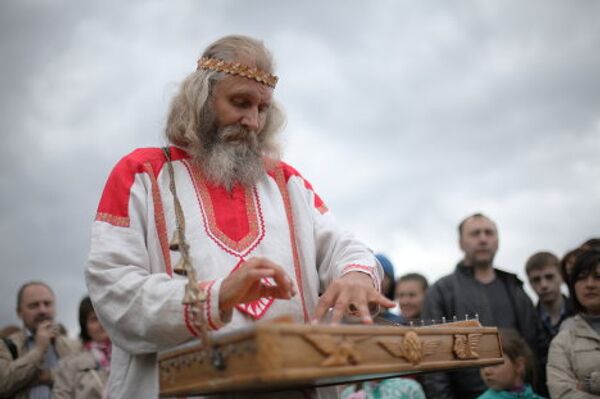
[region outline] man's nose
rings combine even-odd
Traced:
[[[257,132],[258,132],[259,128],[259,121],[258,110],[254,108],[253,108],[246,111],[241,120],[241,125],[252,131]]]

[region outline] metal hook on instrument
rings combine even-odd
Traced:
[[[213,367],[218,370],[225,370],[226,366],[224,358],[222,354],[219,350],[218,348],[212,348],[211,353],[211,362]]]

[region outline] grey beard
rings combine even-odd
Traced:
[[[213,139],[204,145],[203,149],[195,158],[199,162],[206,177],[212,183],[223,186],[229,191],[238,183],[247,187],[253,187],[265,173],[265,168],[261,153],[261,146],[257,134],[239,125],[232,125],[214,130],[209,136]]]

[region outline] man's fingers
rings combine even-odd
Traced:
[[[354,294],[350,300],[350,307],[353,308],[352,311],[348,311],[355,316],[358,316],[363,323],[367,324],[371,324],[372,320],[368,306],[369,301],[367,300],[368,296],[368,292],[362,291],[357,291],[359,292],[354,292]]]
[[[336,324],[340,322],[347,311],[348,307],[350,303],[348,296],[345,292],[341,292],[338,296],[333,307],[331,322],[332,324]]]
[[[293,285],[290,278],[286,275],[282,268],[281,268],[273,264],[273,269],[274,273],[273,278],[276,284],[282,292],[284,292],[292,296],[293,294]]]
[[[384,307],[388,308],[392,308],[396,306],[395,302],[390,300],[380,293],[374,292],[374,295],[369,295],[369,303],[376,303]]]
[[[282,293],[288,294],[291,296],[295,296],[295,289],[291,280],[282,267],[271,261],[269,259],[257,257],[258,258],[253,258],[248,261],[248,265],[253,269],[250,270],[271,270],[272,274],[268,277],[272,277],[276,284],[280,289]]]
[[[373,322],[369,309],[366,303],[366,302],[359,305],[356,305],[358,313],[358,315],[360,318],[362,323],[367,324],[372,324]]]
[[[311,321],[314,324],[318,323],[325,315],[328,311],[334,301],[335,297],[334,296],[333,291],[327,290],[319,299]]]
[[[289,291],[283,291],[280,287],[276,286],[269,286],[262,284],[264,285],[261,285],[260,293],[260,297],[272,297],[278,299],[291,299],[291,295]]]
[[[261,279],[262,278],[274,277],[276,272],[270,269],[254,268],[256,269],[250,269],[246,271],[246,279],[253,280]]]

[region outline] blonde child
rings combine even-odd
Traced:
[[[481,377],[489,389],[479,396],[479,399],[544,399],[542,397],[533,392],[531,385],[533,378],[533,355],[531,350],[523,339],[515,330],[500,330],[503,353],[504,351],[504,363],[498,365],[481,368]]]

